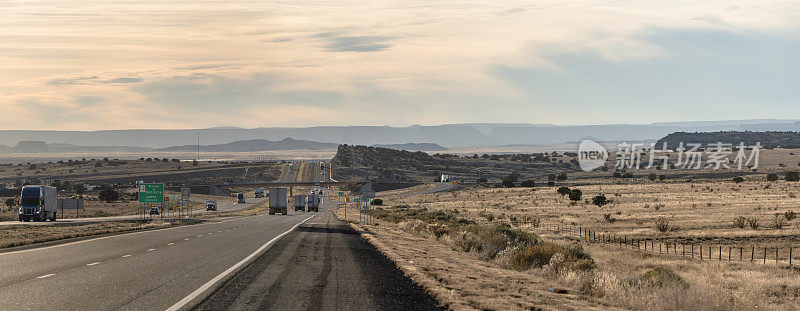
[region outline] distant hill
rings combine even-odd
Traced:
[[[399,150],[416,151],[444,151],[448,149],[438,144],[432,143],[405,143],[403,144],[388,144],[382,145],[380,144],[372,145],[372,147],[386,148]]]
[[[246,152],[259,151],[282,150],[310,150],[331,149],[336,148],[339,144],[318,142],[303,140],[297,140],[290,138],[284,138],[283,140],[277,141],[273,141],[261,139],[243,140],[223,144],[209,145],[204,145],[200,146],[200,152]],[[197,145],[183,145],[157,149],[157,151],[197,151]]]
[[[696,132],[692,133],[684,132],[680,132],[672,133],[658,140],[657,146],[661,146],[666,141],[668,148],[676,148],[682,141],[684,144],[693,143],[699,143],[705,146],[719,142],[725,143],[729,143],[735,146],[743,142],[749,146],[754,145],[758,142],[762,147],[767,148],[783,147],[794,148],[800,147],[800,132],[786,131],[770,131],[762,132],[740,131],[724,131],[720,132]]]
[[[381,145],[404,144],[408,142],[426,142],[448,147],[461,147],[550,144],[587,139],[607,141],[635,141],[654,140],[675,132],[759,131],[800,131],[800,124],[794,120],[763,119],[755,120],[711,121],[638,124],[572,125],[479,123],[432,125],[428,126],[416,125],[403,127],[383,126],[339,126],[250,128],[222,127],[202,129],[180,129],[176,130],[146,129],[87,131],[14,130],[0,130],[0,145],[12,146],[21,141],[42,141],[48,143],[60,143],[81,146],[129,146],[153,148],[168,148],[172,146],[195,145],[199,138],[201,144],[214,145],[246,140],[280,140],[286,137],[317,142],[365,145]]]

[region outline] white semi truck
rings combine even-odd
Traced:
[[[305,211],[306,207],[306,195],[295,195],[294,197],[294,201],[295,211]]]
[[[281,213],[286,216],[288,212],[287,205],[287,188],[269,188],[269,214],[272,215],[277,213]]]
[[[55,221],[58,201],[57,196],[57,190],[55,187],[45,186],[24,186],[21,191],[20,198],[19,221],[44,221],[48,220]]]

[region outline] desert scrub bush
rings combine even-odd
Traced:
[[[784,217],[787,221],[791,221],[797,217],[795,213],[791,210],[784,212]]]
[[[776,181],[780,178],[779,177],[778,175],[774,173],[771,173],[766,176],[766,180],[772,182],[772,181]]]
[[[731,180],[735,183],[740,183],[744,182],[744,178],[739,176],[735,177]]]
[[[608,214],[604,214],[604,218],[607,222],[612,223],[613,223],[617,220],[614,218],[613,218],[611,213],[606,213]]]
[[[592,204],[596,205],[599,207],[601,207],[611,202],[602,194],[601,195],[595,196],[592,200]]]
[[[689,286],[689,284],[679,276],[679,275],[669,268],[664,266],[656,266],[636,278],[634,282],[638,282],[641,284],[657,287],[675,286],[685,288]]]
[[[538,244],[525,247],[520,249],[508,258],[508,266],[512,269],[522,271],[534,268],[541,268],[549,264],[554,273],[564,270],[592,270],[595,266],[594,261],[589,254],[585,252],[579,244],[560,245],[552,242],[543,242]]]
[[[556,192],[562,196],[568,195],[571,191],[571,189],[565,186],[564,186],[557,188]]]
[[[659,218],[655,220],[655,227],[658,231],[663,232],[667,232],[669,229],[669,221],[664,217],[659,217]]]
[[[582,191],[578,189],[572,189],[569,194],[568,196],[571,201],[576,202],[581,200],[582,196]]]
[[[494,225],[495,226],[469,225],[453,229],[449,233],[453,249],[464,252],[477,252],[481,258],[487,260],[495,258],[501,252],[510,247],[515,248],[525,247],[529,245],[533,245],[541,242],[537,235],[512,228],[504,224]]]
[[[743,216],[739,216],[735,218],[733,222],[735,227],[742,229],[744,229],[747,225],[747,218]]]
[[[779,213],[775,213],[771,226],[776,229],[782,229],[786,224],[786,219]]]
[[[757,218],[755,217],[751,217],[747,219],[748,226],[752,229],[758,229],[759,227],[759,222]]]

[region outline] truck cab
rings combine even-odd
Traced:
[[[245,198],[244,193],[238,193],[237,196],[237,203],[245,203]]]
[[[209,200],[210,201],[206,201],[206,205],[207,209],[205,210],[210,211],[217,211],[217,205],[215,201]]]
[[[44,186],[26,186],[22,188],[20,196],[19,221],[44,221],[49,219],[52,221],[56,221],[57,201],[57,191],[54,187]]]
[[[256,189],[254,192],[254,198],[263,198],[265,196],[265,192],[263,188],[259,188],[261,189]]]

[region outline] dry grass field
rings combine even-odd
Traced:
[[[377,211],[378,221],[375,225],[359,225],[371,233],[364,235],[396,261],[403,270],[453,309],[609,309],[618,308],[640,310],[797,310],[800,303],[800,269],[788,266],[788,247],[800,246],[800,220],[792,217],[793,212],[800,212],[800,183],[781,180],[768,182],[762,173],[747,176],[738,184],[728,179],[671,179],[651,182],[645,179],[608,182],[597,178],[576,179],[574,175],[563,186],[581,190],[582,198],[574,202],[556,192],[558,187],[510,188],[473,187],[454,192],[405,197],[384,196],[385,206]],[[578,240],[577,227],[627,240],[644,239],[655,242],[656,251]],[[694,259],[675,253],[675,245],[712,247],[713,260],[709,261],[707,248],[701,262],[695,249]],[[749,262],[750,247],[769,248],[767,264],[762,263],[763,255],[760,250],[754,254],[755,262]],[[601,207],[592,204],[593,198],[602,194],[611,202]],[[575,228],[576,232],[548,230],[548,224]],[[671,254],[659,254],[658,244],[674,246]],[[357,218],[358,211],[352,207],[347,215],[351,221]],[[737,246],[742,247],[745,259],[739,263]],[[774,261],[774,247],[780,247],[779,262]],[[734,260],[727,263],[729,246]],[[535,237],[519,242],[527,233]],[[746,219],[743,226],[736,218]],[[795,248],[794,259],[800,259]]]

